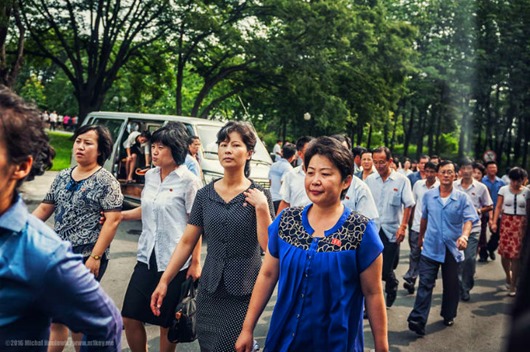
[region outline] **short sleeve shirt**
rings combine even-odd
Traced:
[[[260,247],[257,237],[257,221],[255,208],[248,204],[244,205],[245,197],[242,192],[228,202],[224,201],[214,188],[215,180],[198,191],[190,216],[188,223],[202,228],[204,240],[207,244],[207,252],[201,277],[201,285],[208,293],[214,293],[222,284],[228,293],[239,296],[251,294],[255,282],[261,265]],[[259,185],[252,182],[249,188],[255,188],[264,192],[268,200],[270,214],[273,219],[274,211],[270,193]]]
[[[414,184],[413,189],[413,194],[415,202],[415,205],[413,219],[413,223],[411,229],[412,231],[419,232],[420,225],[422,213],[422,202],[424,194],[429,190],[439,186],[439,182],[437,179],[435,182],[429,189],[426,184],[426,180],[419,180]]]
[[[85,257],[89,256],[99,236],[102,226],[99,222],[101,212],[120,211],[122,207],[123,199],[119,183],[115,177],[105,169],[101,168],[86,179],[76,182],[71,175],[74,167],[62,171],[57,175],[43,201],[48,204],[53,204],[55,208],[55,230],[62,239],[71,242],[75,253],[81,254]],[[104,253],[109,254],[108,247]]]
[[[487,177],[489,176],[484,176],[482,180],[483,184],[486,185],[490,193],[490,195],[492,199],[494,208],[496,207],[498,193],[501,187],[505,186],[505,182],[500,179],[500,178],[496,176],[493,182]]]
[[[503,206],[502,213],[512,215],[520,215],[527,216],[527,211],[526,207],[527,205],[527,201],[530,200],[530,190],[524,186],[522,192],[515,194],[511,192],[509,186],[503,186],[499,191],[498,195],[503,196]]]
[[[311,205],[285,209],[269,227],[269,242],[268,246],[270,254],[279,260],[278,294],[272,317],[264,351],[363,351],[363,311],[364,299],[361,288],[360,274],[369,267],[382,251],[383,246],[373,222],[364,216],[345,207],[342,215],[335,226],[325,232],[322,238],[312,237],[314,231],[306,217]]]
[[[191,211],[196,194],[202,182],[183,165],[170,173],[161,182],[159,166],[149,170],[145,175],[145,185],[142,191],[141,199],[142,215],[142,232],[138,242],[137,260],[148,265],[150,257],[154,249],[158,271],[165,271],[172,254],[182,236],[188,220],[188,215]],[[186,269],[189,265],[189,261],[181,268]]]
[[[343,204],[348,207],[352,210],[358,212],[363,215],[372,220],[378,219],[379,215],[373,197],[369,188],[363,181],[355,176],[352,178],[352,182],[345,195],[345,197],[342,201]]]
[[[281,200],[280,190],[282,183],[282,179],[284,175],[294,169],[289,162],[285,158],[280,158],[279,160],[272,164],[270,168],[268,177],[270,181],[271,185],[270,190],[273,201],[277,201]]]
[[[382,178],[378,173],[371,174],[365,181],[371,191],[375,201],[379,215],[378,221],[376,221],[376,225],[383,230],[390,242],[396,242],[396,233],[402,220],[403,214],[403,207],[407,208],[411,207],[415,204],[409,179],[393,170],[384,182]]]
[[[461,179],[454,182],[454,187],[459,190],[467,194],[471,199],[474,207],[477,209],[487,206],[493,205],[492,199],[486,186],[483,184],[473,179],[472,184],[466,189],[464,189],[461,183]],[[481,221],[479,216],[478,222],[473,226],[472,233],[479,232],[481,231]]]
[[[303,206],[307,205],[311,202],[306,193],[305,186],[305,173],[302,166],[298,166],[291,171],[285,174],[283,179],[282,184],[280,191],[281,199],[287,203],[292,207],[297,206]]]

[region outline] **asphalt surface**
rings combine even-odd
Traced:
[[[391,351],[436,351],[478,351],[482,352],[495,351],[502,351],[508,325],[508,316],[513,298],[507,296],[507,292],[504,286],[504,275],[499,259],[485,263],[477,263],[475,287],[471,292],[471,300],[467,302],[460,302],[454,326],[445,328],[440,317],[441,293],[441,281],[438,280],[433,295],[433,300],[428,323],[426,327],[426,336],[420,337],[408,330],[406,319],[414,304],[415,295],[409,295],[402,287],[402,277],[408,266],[408,244],[402,243],[400,261],[396,274],[400,281],[400,288],[395,304],[387,310],[388,318],[388,336]],[[137,242],[141,229],[141,221],[121,223],[111,247],[111,261],[101,284],[103,288],[115,302],[117,306],[121,308],[125,291],[136,261]],[[44,175],[23,185],[23,196],[30,209],[34,209],[43,198],[57,172],[48,172]],[[255,333],[255,337],[262,347],[276,298],[275,292],[259,321]],[[159,329],[155,326],[147,326],[149,351],[158,351],[159,341]],[[364,324],[365,348],[366,352],[374,348],[369,323],[366,319]],[[200,351],[197,341],[191,343],[181,344],[177,347],[177,351]],[[130,351],[124,333],[122,343],[122,351]],[[73,346],[68,346],[64,351],[74,351]],[[206,246],[203,245],[203,260],[206,253]],[[52,226],[53,220],[47,222]]]

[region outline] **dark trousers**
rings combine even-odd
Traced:
[[[383,261],[382,278],[385,282],[385,293],[393,293],[397,292],[399,282],[396,278],[394,271],[394,266],[396,255],[398,254],[399,244],[390,242],[388,238],[385,234],[382,228],[379,232],[379,235],[384,246],[383,253]]]
[[[487,244],[487,251],[490,253],[496,251],[498,247],[499,243],[500,235],[499,236],[500,222],[500,216],[497,223],[497,231],[495,232],[491,232],[491,235],[489,240]]]
[[[419,285],[415,302],[414,307],[408,318],[408,321],[416,321],[423,325],[426,325],[431,307],[433,287],[434,288],[440,265],[442,269],[443,291],[441,309],[441,316],[445,319],[453,319],[457,314],[457,310],[459,299],[458,264],[450,252],[447,249],[444,263],[440,263],[432,260],[422,255],[420,259],[419,268]]]
[[[467,246],[464,252],[464,261],[460,263],[460,269],[459,273],[460,279],[460,286],[462,291],[469,292],[474,286],[474,277],[476,269],[476,259],[478,239],[479,235],[478,232],[472,232],[469,237]]]
[[[421,255],[421,248],[418,244],[419,233],[410,229],[408,238],[409,238],[410,253],[409,256],[409,268],[403,278],[410,283],[415,284],[416,280],[418,276],[418,270],[419,262]]]
[[[481,228],[480,235],[478,243],[478,249],[479,255],[481,260],[487,260],[488,256],[487,247],[487,234],[488,222],[489,218],[487,214],[482,214],[481,221]]]

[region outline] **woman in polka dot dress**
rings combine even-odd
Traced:
[[[501,187],[499,191],[497,203],[494,214],[492,231],[497,231],[496,227],[497,221],[502,214],[500,226],[500,239],[498,251],[500,255],[503,268],[506,274],[506,281],[509,286],[509,296],[515,296],[516,292],[516,284],[520,269],[519,258],[524,237],[526,233],[527,220],[530,210],[530,190],[523,185],[527,178],[527,172],[523,169],[519,167],[514,167],[509,172],[510,185]]]
[[[249,165],[256,142],[254,131],[248,124],[240,122],[228,122],[217,134],[218,156],[224,171],[223,177],[213,181],[198,192],[183,236],[172,256],[169,264],[152,296],[151,309],[156,316],[167,292],[168,285],[189,256],[202,234],[207,244],[207,253],[200,282],[197,300],[197,331],[201,351],[233,351],[236,340],[241,330],[252,292],[261,264],[260,247],[265,250],[268,239],[267,229],[272,221],[273,208],[270,193],[248,178],[250,172]]]

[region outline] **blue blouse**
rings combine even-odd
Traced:
[[[364,346],[363,331],[363,311],[364,297],[361,290],[360,273],[370,266],[383,250],[383,246],[373,222],[364,216],[345,207],[342,215],[334,227],[326,231],[323,238],[311,237],[314,231],[308,222],[307,215],[312,203],[304,208],[300,207],[289,208],[283,211],[269,227],[269,253],[279,259],[279,274],[277,302],[274,309],[264,351],[363,351]]]

